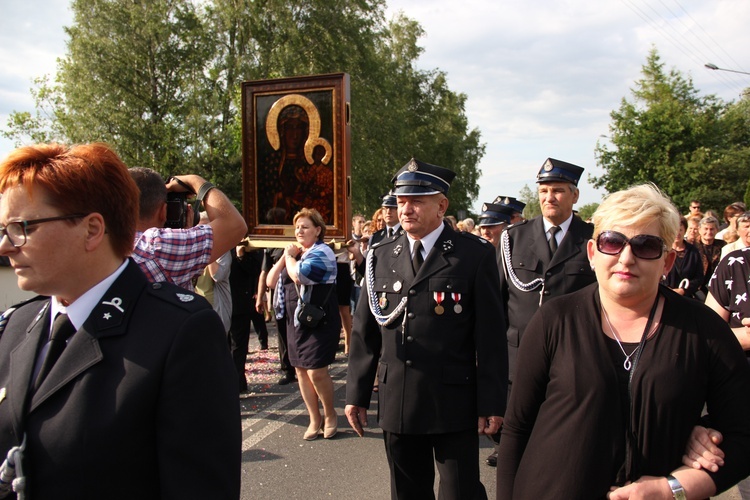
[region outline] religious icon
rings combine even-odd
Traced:
[[[327,223],[326,238],[347,239],[349,234],[350,206],[349,99],[348,74],[336,74],[243,83],[243,210],[251,235],[263,239],[288,238],[293,235],[292,217],[302,208],[315,208]]]

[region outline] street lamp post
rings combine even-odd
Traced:
[[[714,70],[726,71],[740,74],[749,75],[750,75],[750,72],[741,71],[723,68],[721,68],[712,63],[706,63],[704,66],[709,69]]]

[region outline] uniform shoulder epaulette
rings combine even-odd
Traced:
[[[517,223],[507,226],[506,231],[509,230],[518,228],[523,226],[529,223],[529,219],[527,219]]]
[[[193,292],[173,284],[164,282],[148,283],[147,289],[150,295],[159,299],[188,311],[197,311],[206,308],[212,308],[205,298]]]
[[[13,305],[7,309],[17,309],[24,306],[37,301],[46,300],[50,299],[50,296],[37,295],[33,297]]]
[[[50,299],[50,296],[37,295],[33,297],[13,305],[9,307],[4,311],[0,312],[0,316],[5,316],[5,313],[10,311],[11,312],[37,301],[45,301]]]
[[[462,232],[458,232],[459,236],[471,241],[476,244],[482,245],[486,245],[490,243],[489,241],[482,237],[469,232],[465,232],[461,231]]]

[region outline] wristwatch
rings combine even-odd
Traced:
[[[215,186],[215,185],[210,182],[206,181],[200,187],[197,194],[197,200],[201,202],[202,202],[205,197],[210,190],[216,187]]]
[[[676,500],[687,500],[686,494],[684,489],[680,482],[673,476],[669,475],[667,479],[669,486],[672,492],[673,498]]]

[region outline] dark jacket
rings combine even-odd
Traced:
[[[508,269],[501,271],[501,286],[508,323],[507,337],[510,372],[509,377],[512,382],[515,371],[515,357],[528,321],[538,309],[541,301],[578,290],[596,281],[596,277],[587,258],[586,245],[593,233],[593,226],[574,215],[569,228],[551,260],[542,216],[510,226],[506,231],[509,245],[506,249],[502,243],[499,251],[503,252],[503,267],[507,266],[504,252],[509,252],[511,268],[522,283],[529,283],[538,278],[544,279],[543,286],[539,285],[526,292],[519,289],[508,278]]]
[[[364,287],[356,312],[350,350],[346,403],[368,408],[379,357],[378,423],[384,431],[409,434],[429,434],[455,432],[476,428],[478,416],[504,415],[507,389],[507,357],[495,254],[491,244],[473,235],[458,233],[444,225],[443,231],[415,278],[412,269],[407,235],[383,242],[372,249],[376,300],[385,315],[393,312],[402,299],[406,299],[406,310],[387,326],[379,326],[370,310],[370,284]],[[436,313],[436,293],[444,293],[442,314]]]
[[[132,259],[73,337],[39,389],[29,397],[29,386],[40,342],[46,341],[49,299],[31,301],[13,312],[0,341],[0,392],[6,393],[0,404],[0,457],[27,437],[23,463],[28,498],[83,499],[238,498],[240,484],[241,432],[236,380],[221,321],[204,299],[169,283],[149,283]]]

